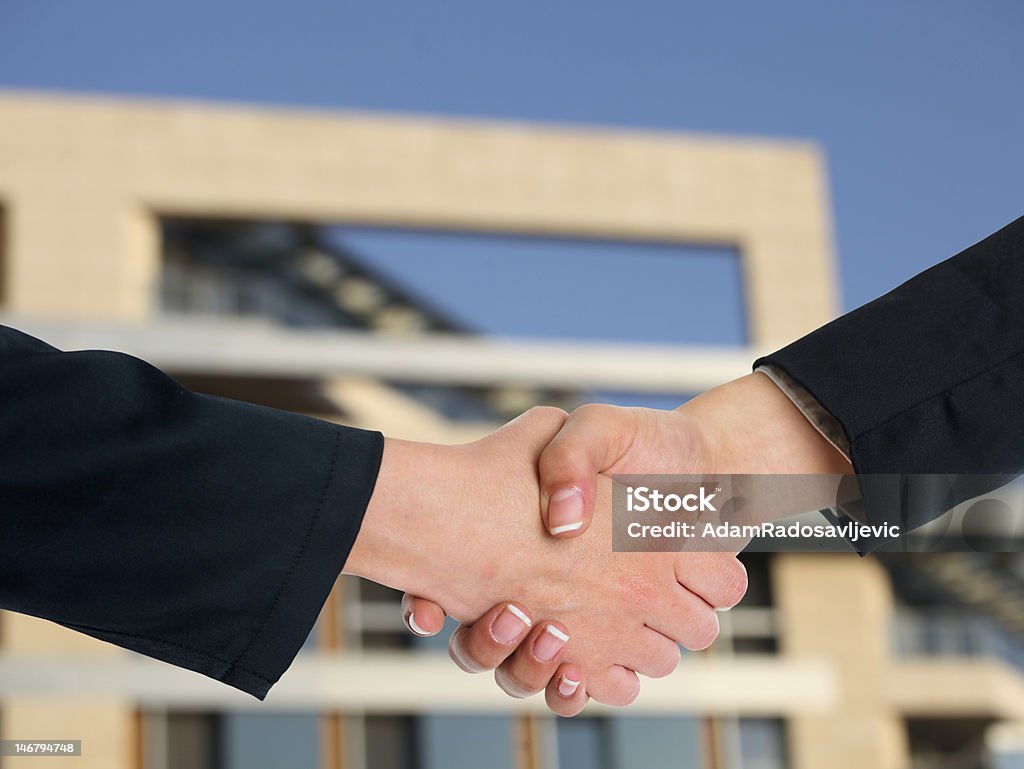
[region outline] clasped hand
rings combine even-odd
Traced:
[[[407,626],[420,636],[439,632],[446,613],[463,624],[451,636],[450,652],[457,665],[471,673],[494,669],[498,685],[515,698],[545,690],[548,707],[562,715],[578,714],[589,697],[609,705],[627,705],[639,694],[639,674],[655,678],[671,673],[680,660],[680,646],[696,651],[708,647],[720,632],[716,611],[733,607],[746,592],[746,571],[733,552],[613,552],[611,545],[611,474],[637,473],[847,472],[835,453],[766,378],[755,374],[710,391],[672,412],[586,405],[569,416],[555,408],[535,408],[478,442],[454,447],[387,441],[378,484],[346,570],[408,592],[402,604]]]

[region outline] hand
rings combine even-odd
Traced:
[[[515,595],[539,617],[560,618],[573,633],[561,658],[588,671],[587,692],[608,704],[627,704],[638,693],[639,683],[633,670],[652,677],[668,674],[680,660],[677,642],[691,649],[705,648],[718,634],[718,621],[712,607],[731,605],[743,594],[736,573],[698,567],[698,556],[673,553],[613,553],[609,547],[611,479],[603,478],[594,483],[595,503],[603,513],[595,518],[596,536],[559,543],[548,537],[537,516],[540,499],[537,472],[539,454],[563,424],[564,414],[555,409],[535,409],[483,440],[457,448],[388,441],[377,487],[345,570],[435,601],[459,621],[477,618],[508,595]],[[679,584],[685,576],[689,590]]]
[[[582,406],[571,414],[560,431],[542,453],[539,462],[544,522],[555,537],[575,538],[587,529],[594,511],[597,474],[808,474],[839,475],[853,472],[849,462],[808,421],[800,411],[765,375],[754,373],[704,393],[674,410],[617,407],[597,404]],[[823,499],[819,507],[827,507],[835,499]]]
[[[761,374],[753,374],[709,391],[673,411],[591,405],[576,410],[540,457],[543,516],[546,528],[557,538],[575,538],[585,531],[593,515],[595,483],[598,473],[663,473],[667,474],[744,473],[802,473],[845,474],[853,471],[848,462],[813,427],[777,387]],[[445,617],[440,607],[428,600],[406,596],[408,611],[423,619],[431,633],[439,631]],[[464,631],[485,643],[484,629],[478,624]],[[736,571],[721,554],[716,568]]]

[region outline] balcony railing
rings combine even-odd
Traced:
[[[981,613],[970,613],[962,609],[904,609],[898,611],[892,626],[892,639],[894,652],[901,656],[929,656],[996,657],[1024,670],[1024,646],[994,619]]]

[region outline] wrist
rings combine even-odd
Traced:
[[[454,447],[386,438],[376,483],[357,537],[345,565],[344,571],[393,588],[425,596],[434,594],[436,564],[443,557],[438,548],[444,540],[445,509],[451,507],[459,486]]]
[[[832,444],[827,441],[783,392],[766,375],[750,374],[706,392],[678,409],[693,416],[701,426],[713,457],[716,471],[732,473],[820,474],[835,475],[853,473],[850,463]]]

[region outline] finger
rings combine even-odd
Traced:
[[[748,582],[746,569],[736,556],[730,553],[708,552],[691,552],[675,560],[675,570],[677,581],[689,591],[699,596],[712,607],[719,609],[728,609],[739,603],[746,593]]]
[[[563,664],[557,670],[550,680],[545,691],[545,700],[550,710],[559,716],[572,717],[581,712],[588,700],[586,679],[582,669],[575,665]]]
[[[462,625],[455,630],[449,640],[449,655],[460,668],[467,672],[476,673],[497,668],[516,648],[529,631],[533,624],[529,615],[521,606],[510,603],[497,605],[470,626]]]
[[[495,680],[499,687],[512,697],[521,698],[530,696],[544,689],[554,675],[569,637],[565,626],[557,622],[543,622],[534,628],[523,644],[495,670]]]
[[[444,625],[446,615],[442,608],[434,602],[405,593],[402,600],[402,609],[403,621],[409,631],[420,637],[427,637],[435,635],[440,632]]]
[[[720,629],[717,612],[701,597],[691,592],[681,585],[677,585],[673,590],[663,593],[661,602],[646,624],[652,629],[689,650],[696,651],[704,649],[711,645],[717,637]]]
[[[632,703],[638,695],[640,690],[640,682],[635,672],[619,665],[613,665],[596,676],[591,675],[587,684],[587,693],[597,702],[612,706],[623,707]]]
[[[679,645],[672,639],[649,627],[644,627],[631,643],[627,652],[619,661],[625,667],[650,678],[662,678],[672,673],[680,662],[681,656]]]
[[[545,526],[553,536],[567,538],[579,536],[588,527],[593,514],[597,474],[610,467],[622,457],[635,432],[636,417],[632,410],[597,404],[588,404],[576,409],[541,454],[538,466],[540,475],[542,516]]]

